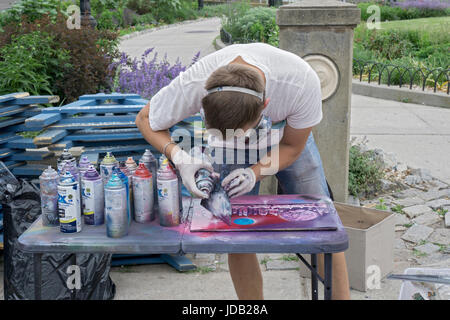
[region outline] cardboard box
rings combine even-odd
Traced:
[[[349,247],[345,252],[350,285],[351,288],[365,292],[368,288],[368,283],[377,283],[372,281],[379,273],[381,277],[380,280],[393,270],[394,254],[395,225],[394,216],[391,212],[350,205],[338,202],[334,202],[338,214],[348,234],[349,242]],[[301,276],[306,277],[310,277],[310,271],[304,266],[299,268]],[[305,254],[305,258],[310,262],[310,256]]]

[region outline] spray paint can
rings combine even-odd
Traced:
[[[71,162],[66,162],[64,166],[63,167],[63,172],[70,172],[76,180],[77,180],[79,184],[81,180],[80,177],[79,171],[76,165],[76,162],[75,162],[69,161]]]
[[[130,194],[130,184],[128,178],[119,168],[120,167],[113,167],[113,173],[114,173],[120,178],[122,182],[125,187],[126,191],[126,200],[127,198],[126,205],[127,213],[129,221],[130,224],[132,218],[131,216],[130,201],[131,203]]]
[[[80,197],[79,184],[76,178],[67,170],[59,179],[58,188],[58,210],[60,226],[60,231],[64,233],[71,233],[80,232],[82,227],[81,220],[81,214]]]
[[[126,166],[124,161],[120,161],[122,162],[119,162],[119,168],[122,173],[128,178],[129,190],[129,197],[130,215],[130,219],[131,221],[134,211],[134,206],[133,187],[133,176],[130,172]]]
[[[143,162],[144,164],[150,172],[152,176],[153,187],[154,186],[156,186],[157,180],[158,161],[157,160],[149,149],[146,149],[139,162]],[[158,205],[158,197],[156,188],[155,187],[153,191],[154,203],[154,209],[156,212]]]
[[[92,165],[87,156],[83,155],[80,159],[78,164],[78,168],[80,175],[81,179],[82,178],[84,174],[89,168]]]
[[[64,173],[63,169],[65,164],[68,162],[73,162],[75,165],[76,167],[76,160],[74,156],[67,150],[69,149],[64,149],[62,153],[58,159],[57,160],[57,170],[58,174]]]
[[[134,205],[134,218],[136,222],[142,223],[151,221],[155,219],[155,216],[153,208],[154,201],[153,194],[153,182],[152,175],[143,163],[140,163],[133,176],[133,183]]]
[[[105,186],[108,182],[112,174],[112,169],[114,166],[118,166],[118,162],[111,152],[107,152],[106,156],[105,156],[100,164],[100,172],[103,182]]]
[[[159,218],[161,226],[177,226],[180,222],[180,213],[179,190],[179,182],[176,174],[173,169],[169,164],[166,158],[157,172],[157,184],[159,208]]]
[[[47,167],[39,177],[40,185],[41,208],[42,212],[42,220],[44,226],[59,226],[58,205],[58,188],[59,176],[57,172],[50,166]]]
[[[125,164],[132,175],[133,175],[136,169],[137,169],[137,165],[133,158],[134,157],[128,157],[125,163]]]
[[[116,173],[113,173],[110,179],[104,188],[105,196],[105,213],[107,236],[113,238],[119,238],[128,234],[129,222],[129,217],[127,211],[127,194],[126,187]]]
[[[81,178],[82,194],[82,205],[85,224],[90,225],[100,225],[104,223],[104,194],[102,178],[101,177],[96,170],[92,164]]]

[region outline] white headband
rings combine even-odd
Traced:
[[[228,91],[239,92],[249,94],[257,97],[261,100],[263,100],[263,93],[258,92],[247,88],[238,87],[230,86],[221,86],[223,87],[218,87],[207,90],[208,94],[215,93],[215,92]]]

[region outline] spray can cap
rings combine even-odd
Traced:
[[[136,163],[133,158],[134,157],[129,156],[131,157],[128,157],[125,163],[127,165],[133,166],[134,165],[135,167]]]
[[[146,158],[146,157],[150,160],[154,160],[155,158],[153,154],[150,149],[145,149],[145,151],[142,157]]]
[[[128,168],[125,163],[125,161],[120,161],[119,164],[119,168],[122,173],[128,176],[131,175],[131,174]]]
[[[80,159],[79,163],[79,167],[88,168],[91,163],[86,155],[83,155]]]
[[[118,176],[116,172],[113,172],[112,176],[111,174],[111,177],[105,187],[106,188],[115,189],[119,189],[123,187],[123,183],[119,176]]]
[[[67,150],[69,149],[63,149],[63,151],[60,157],[60,160],[70,160],[74,158],[72,154]]]
[[[148,170],[144,164],[145,163],[140,162],[139,166],[138,167],[134,173],[134,176],[137,176],[143,178],[151,178],[152,176],[151,172]]]
[[[91,179],[95,179],[100,177],[100,176],[97,171],[93,165],[89,165],[88,169],[85,172],[83,176],[84,178]]]
[[[49,179],[54,179],[59,177],[58,173],[49,165],[48,168],[43,171],[40,177],[40,178]]]
[[[113,164],[117,163],[117,161],[113,154],[111,152],[107,152],[106,156],[103,159],[101,163],[104,164]]]

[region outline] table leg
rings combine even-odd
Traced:
[[[311,266],[314,271],[314,273],[311,269],[311,296],[312,300],[318,300],[318,286],[317,267],[317,255],[315,254],[311,254]]]
[[[42,300],[42,294],[41,290],[42,280],[42,264],[41,266],[42,253],[34,253],[33,256],[34,277],[34,296],[35,300]]]
[[[327,300],[331,300],[332,298],[332,254],[330,253],[325,253],[324,256],[324,299]]]

